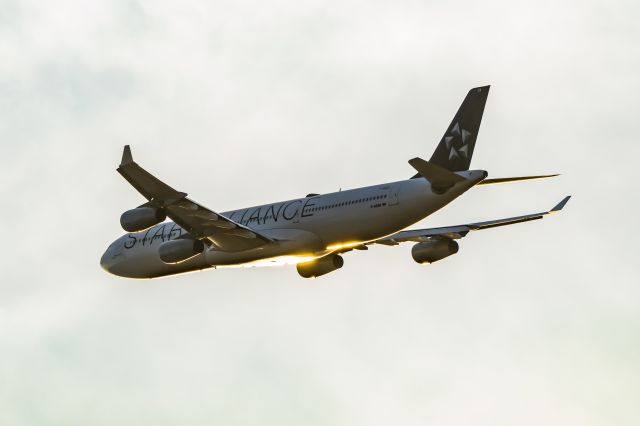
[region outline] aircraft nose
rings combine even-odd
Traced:
[[[103,254],[100,260],[100,264],[103,269],[107,272],[118,275],[114,271],[114,267],[118,262],[120,260],[121,254],[114,246],[112,243]]]
[[[105,271],[109,272],[110,266],[110,261],[112,256],[110,254],[108,248],[103,254],[101,257],[100,261],[100,265]]]
[[[106,272],[110,272],[110,270],[113,264],[113,252],[112,254],[108,248],[103,254],[100,260],[100,265]]]

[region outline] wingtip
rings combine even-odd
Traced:
[[[555,207],[553,207],[550,211],[550,213],[553,213],[561,211],[567,203],[571,197],[571,195],[569,195],[562,199]]]
[[[125,165],[128,164],[133,163],[132,153],[131,152],[130,145],[125,145],[124,148],[122,156],[121,165]]]

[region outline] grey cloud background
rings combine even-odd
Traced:
[[[640,421],[637,217],[640,212],[634,173],[638,156],[637,103],[640,69],[638,6],[632,1],[497,1],[448,4],[411,1],[238,1],[230,2],[62,1],[54,2],[0,1],[0,165],[4,246],[0,252],[0,423],[8,425],[258,424],[635,425]],[[118,215],[141,199],[115,172],[123,144],[130,143],[139,162],[200,202],[220,210],[410,176],[407,158],[430,155],[468,88],[490,82],[492,89],[472,165],[497,176],[560,171],[564,175],[551,181],[477,188],[421,224],[430,227],[547,209],[569,192],[576,195],[563,213],[538,222],[471,235],[462,242],[459,255],[425,268],[412,263],[408,246],[347,254],[344,269],[313,282],[299,279],[293,268],[210,271],[154,281],[126,281],[105,274],[97,264],[103,249],[119,234]]]

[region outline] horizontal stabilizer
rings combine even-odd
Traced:
[[[443,192],[458,183],[466,180],[464,178],[438,165],[417,157],[408,161],[411,166],[417,171],[419,175],[423,177],[430,182],[433,189],[438,192],[441,191]]]
[[[552,174],[548,175],[524,176],[517,177],[497,178],[489,179],[485,179],[477,184],[475,186],[498,184],[512,182],[530,180],[541,179],[559,176],[559,174]]]

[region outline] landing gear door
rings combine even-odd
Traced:
[[[392,206],[400,204],[399,203],[399,188],[400,188],[399,184],[392,184],[391,186],[390,184],[387,194],[387,202],[388,206]]]

